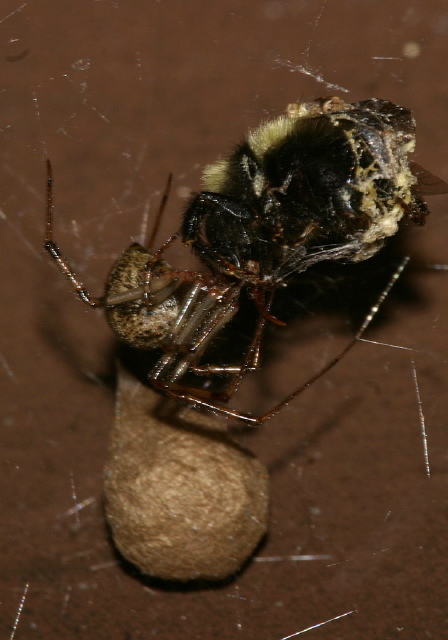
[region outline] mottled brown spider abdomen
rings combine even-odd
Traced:
[[[169,277],[170,267],[164,260],[158,260],[151,268],[150,290],[148,300],[144,296],[145,277],[152,254],[138,243],[134,243],[123,252],[113,267],[107,280],[105,295],[106,317],[111,327],[121,340],[133,347],[146,350],[155,349],[170,334],[171,328],[179,313],[179,305],[176,297],[172,292],[173,279]]]

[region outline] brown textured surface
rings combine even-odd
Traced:
[[[444,638],[447,630],[447,339],[448,298],[447,273],[410,268],[403,287],[391,297],[369,339],[411,348],[414,352],[361,343],[342,363],[268,425],[242,439],[270,469],[272,488],[270,535],[259,556],[237,580],[208,589],[176,589],[138,577],[116,557],[107,534],[101,502],[103,469],[113,413],[113,392],[105,382],[113,375],[112,339],[100,313],[90,312],[77,301],[41,250],[46,154],[54,167],[57,238],[96,294],[114,257],[139,234],[147,203],[153,212],[169,171],[174,172],[174,192],[159,239],[164,240],[178,225],[182,194],[199,186],[199,167],[216,159],[251,126],[280,111],[293,100],[337,93],[335,89],[280,64],[289,60],[328,82],[348,88],[348,101],[378,96],[412,108],[417,121],[417,161],[447,180],[448,30],[446,3],[438,0],[399,0],[393,3],[349,0],[264,2],[225,0],[216,3],[140,0],[21,3],[5,0],[0,14],[1,90],[1,310],[0,353],[2,366],[0,628],[8,639],[27,583],[28,590],[14,640],[126,638],[276,640],[354,609],[358,612],[298,637],[334,640]],[[368,279],[352,286],[353,298],[333,297],[327,308],[271,332],[262,374],[243,386],[237,404],[261,411],[317,369],[353,332],[350,311],[357,310],[357,321],[382,285],[372,265]],[[422,263],[447,263],[447,196],[430,199],[431,214],[425,229],[410,226],[403,234],[400,252],[419,257]],[[425,473],[411,356],[415,361],[428,434],[431,480]],[[419,57],[407,58],[402,51],[409,41],[421,45]],[[179,251],[177,263],[184,267],[187,258]],[[297,291],[290,298],[302,302]]]
[[[154,411],[160,403],[160,396],[140,383],[124,369],[119,375],[116,417],[105,472],[106,513],[115,543],[122,554],[145,574],[166,580],[222,580],[236,573],[249,558],[267,529],[268,513],[268,472],[258,460],[235,444],[215,419],[207,419],[191,410],[183,411],[177,421],[155,416]]]

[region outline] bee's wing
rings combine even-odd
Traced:
[[[414,161],[410,161],[410,165],[411,171],[417,179],[417,184],[418,192],[422,195],[436,195],[448,193],[448,184],[443,180],[437,177]]]

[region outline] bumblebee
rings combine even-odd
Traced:
[[[429,210],[420,195],[417,175],[429,175],[407,158],[415,146],[415,122],[410,111],[389,101],[374,98],[350,104],[335,96],[307,103],[295,103],[288,106],[286,113],[252,130],[227,159],[219,160],[205,168],[203,175],[204,190],[191,199],[184,214],[182,229],[183,240],[215,273],[226,274],[256,288],[274,289],[315,263],[325,260],[362,261],[374,255],[383,245],[386,238],[396,233],[400,219],[404,217],[422,225]],[[437,193],[447,190],[444,183],[431,191]]]

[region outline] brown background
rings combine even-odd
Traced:
[[[174,190],[160,239],[178,227],[182,196],[199,187],[200,167],[223,153],[249,128],[294,100],[338,93],[350,101],[377,96],[411,107],[418,122],[418,162],[448,180],[447,127],[448,99],[448,8],[444,0],[385,1],[319,0],[266,2],[223,0],[215,3],[147,0],[18,2],[3,0],[0,17],[1,291],[0,372],[2,376],[0,621],[1,637],[10,638],[25,589],[29,584],[14,638],[120,639],[229,638],[278,640],[352,610],[357,612],[303,634],[312,639],[444,638],[448,636],[447,533],[447,379],[448,275],[423,265],[448,262],[446,196],[430,200],[432,215],[426,227],[405,229],[398,251],[418,258],[420,267],[411,268],[399,293],[390,298],[368,338],[414,351],[364,343],[272,422],[244,440],[270,468],[272,475],[272,511],[270,536],[250,566],[234,580],[214,587],[180,588],[142,579],[115,554],[106,531],[101,505],[102,473],[109,429],[113,419],[113,340],[102,316],[81,306],[42,251],[46,156],[54,163],[57,237],[92,291],[99,293],[111,261],[140,231],[145,210],[153,211],[169,170],[175,173]],[[353,296],[275,332],[267,350],[272,356],[260,376],[241,390],[239,403],[257,411],[270,406],[313,372],[352,335],[351,316],[360,318],[383,285],[374,266],[362,276],[369,278],[369,298],[362,283],[351,289]],[[426,477],[417,401],[412,372],[414,357],[428,437],[431,478]],[[412,59],[404,54],[407,42],[419,43],[420,55]],[[383,274],[393,271],[394,257],[385,259]],[[327,83],[349,89],[345,94]],[[290,300],[300,302],[296,288]],[[179,265],[188,259],[179,251]]]

